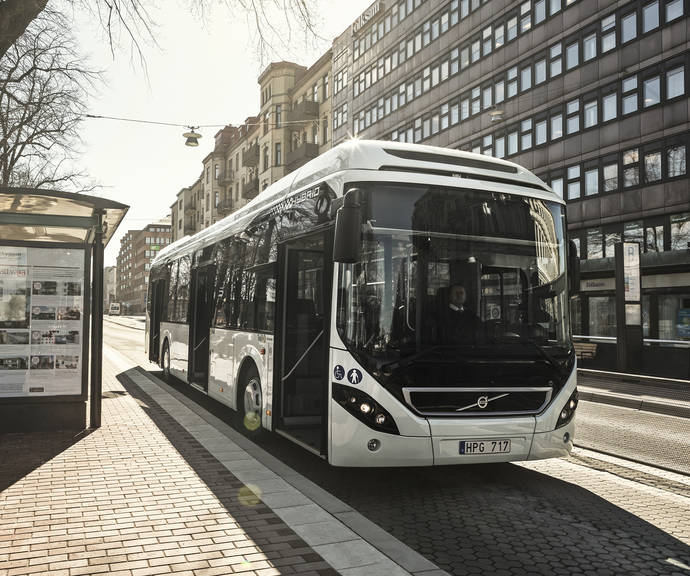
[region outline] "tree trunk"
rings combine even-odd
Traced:
[[[0,59],[14,43],[24,32],[29,24],[34,20],[47,5],[48,0],[6,0],[0,3]]]

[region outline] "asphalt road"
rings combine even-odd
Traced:
[[[253,440],[294,469],[311,479],[450,573],[459,575],[472,574],[518,575],[587,574],[602,576],[609,574],[667,574],[690,575],[690,481],[688,477],[578,449],[570,458],[515,464],[460,466],[425,469],[335,469],[276,434],[263,434]],[[578,416],[578,437],[609,452],[626,450],[628,457],[661,459],[666,468],[687,469],[688,441],[681,419],[582,402]],[[148,370],[157,371],[143,356],[143,331],[106,323],[104,342]],[[232,411],[178,381],[170,386],[195,400],[199,405],[241,430]],[[635,446],[644,437],[647,447]]]

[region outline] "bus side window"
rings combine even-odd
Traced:
[[[178,262],[176,261],[169,265],[168,299],[165,308],[166,311],[165,318],[168,322],[172,322],[176,321],[175,310],[175,305],[177,293]]]

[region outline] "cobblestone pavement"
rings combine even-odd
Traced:
[[[588,402],[581,402],[578,408],[576,434],[575,438],[578,445],[669,468],[690,475],[690,419],[663,415],[611,405]]]
[[[595,576],[664,574],[680,576],[690,575],[690,478],[594,453],[578,451],[568,459],[524,463],[419,469],[334,469],[280,437],[268,434],[255,440],[266,449],[447,571],[459,575],[489,574],[498,576],[580,574]],[[219,417],[231,422],[231,412],[180,383],[172,386]]]
[[[140,576],[168,574],[205,576],[234,573],[259,576],[294,574],[326,576],[338,574],[327,563],[178,424],[155,404],[129,395],[115,379],[115,373],[104,372],[103,428],[77,437],[65,433],[10,434],[0,435],[0,576],[47,574],[54,576],[107,573],[113,576]]]

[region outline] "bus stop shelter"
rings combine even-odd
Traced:
[[[0,432],[68,429],[81,430],[86,427],[86,406],[90,388],[90,427],[100,427],[103,325],[103,271],[104,249],[127,212],[128,206],[109,200],[87,195],[37,189],[0,187]]]

